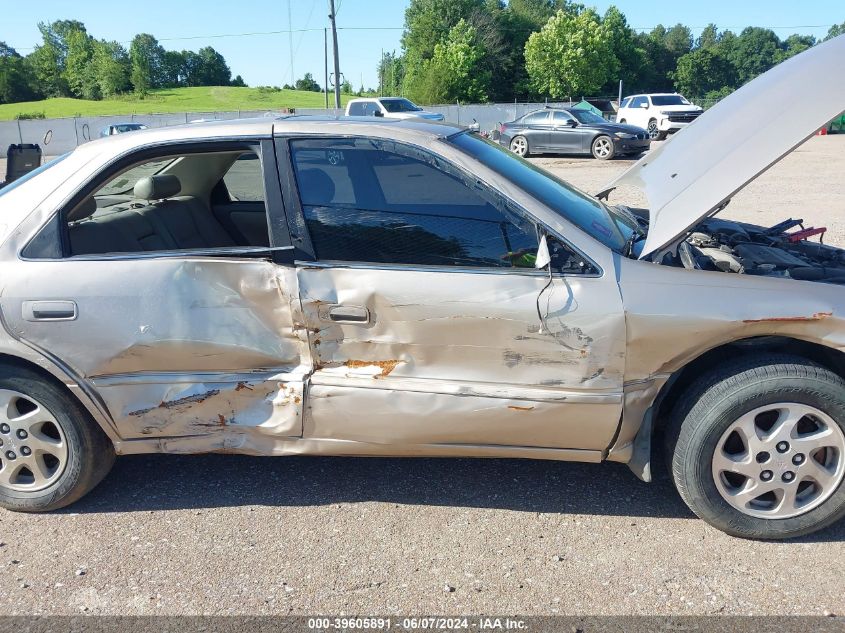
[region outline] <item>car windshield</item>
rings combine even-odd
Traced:
[[[37,168],[29,172],[0,189],[0,196],[5,195],[34,177],[56,165],[69,156],[71,153],[66,153],[43,164]]]
[[[686,105],[690,105],[690,102],[681,95],[654,95],[651,98],[653,106],[663,106]]]
[[[496,172],[507,178],[527,193],[614,251],[622,253],[631,237],[638,232],[635,221],[626,215],[607,206],[600,201],[577,189],[498,144],[482,138],[475,134],[466,132],[448,138],[451,143]]]
[[[386,110],[391,113],[408,112],[421,111],[422,109],[406,99],[382,99],[381,103]]]
[[[573,109],[568,112],[581,123],[586,124],[603,124],[608,122],[603,117],[599,116],[592,112],[587,110],[583,110]]]

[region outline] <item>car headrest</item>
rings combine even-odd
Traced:
[[[316,206],[325,205],[333,201],[335,193],[335,186],[333,180],[323,169],[310,168],[298,171],[297,176],[301,200],[304,205],[314,205]]]
[[[172,197],[178,195],[181,190],[181,184],[178,178],[174,175],[154,175],[148,177],[142,178],[135,183],[134,190],[134,196],[139,199],[151,201],[152,200],[159,200]]]
[[[86,198],[66,215],[69,222],[79,221],[87,218],[91,216],[96,212],[97,208],[96,199],[92,196]]]

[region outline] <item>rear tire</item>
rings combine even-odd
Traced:
[[[728,534],[751,539],[783,539],[806,535],[831,525],[845,515],[845,381],[837,375],[802,358],[784,355],[771,355],[729,363],[704,376],[679,399],[666,432],[666,446],[672,477],[680,495],[695,515]]]
[[[530,156],[530,148],[527,139],[521,135],[517,135],[511,140],[509,147],[512,152],[523,158]]]
[[[20,512],[48,512],[71,504],[93,489],[108,473],[115,459],[115,452],[110,440],[91,417],[74,398],[33,371],[20,368],[0,368],[0,507]]]

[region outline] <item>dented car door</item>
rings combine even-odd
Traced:
[[[361,443],[392,444],[398,454],[438,454],[437,448],[502,446],[548,449],[546,456],[593,461],[609,446],[620,420],[625,337],[619,288],[592,268],[581,274],[555,274],[534,270],[538,225],[520,214],[511,202],[432,151],[395,142],[363,138],[277,139],[277,152],[295,244],[299,252],[297,277],[314,365],[309,388],[304,437]]]
[[[307,343],[297,329],[299,302],[293,265],[276,263],[286,248],[287,233],[271,234],[272,248],[243,246],[204,247],[131,253],[109,253],[110,244],[102,244],[103,254],[68,254],[60,259],[32,257],[21,264],[21,273],[5,283],[1,311],[14,335],[67,369],[83,389],[97,396],[122,440],[161,438],[162,450],[180,451],[177,438],[192,437],[185,450],[239,449],[245,452],[268,452],[269,441],[301,436],[304,382],[310,362]],[[134,217],[139,223],[146,212],[177,213],[179,204],[196,204],[190,196],[172,197],[169,207],[161,201],[140,209],[138,204],[112,213],[117,222]],[[283,215],[272,149],[263,194],[270,220]],[[81,227],[98,231],[96,216],[68,225],[65,208],[56,215],[56,237]],[[220,151],[207,162],[212,167],[232,158]],[[261,153],[257,144],[246,149]]]

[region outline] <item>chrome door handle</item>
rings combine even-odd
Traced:
[[[25,321],[62,321],[75,320],[77,317],[77,306],[74,301],[66,300],[31,300],[22,302],[22,316]]]
[[[357,306],[335,305],[328,305],[322,307],[319,311],[319,316],[321,320],[339,323],[353,323],[357,324],[368,323],[370,320],[370,311],[365,307]]]

